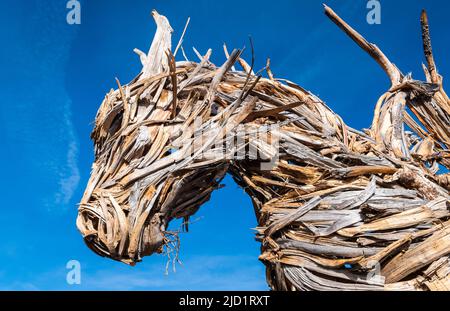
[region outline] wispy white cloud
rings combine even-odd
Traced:
[[[70,54],[71,45],[76,33],[76,27],[67,28],[61,21],[65,14],[65,7],[55,2],[44,6],[37,0],[29,2],[33,13],[27,16],[27,27],[16,27],[8,30],[8,34],[15,38],[17,47],[13,49],[15,62],[11,73],[5,75],[12,75],[14,80],[16,71],[21,73],[20,80],[15,82],[27,91],[17,91],[6,94],[4,99],[7,104],[1,106],[1,112],[15,118],[7,118],[4,125],[11,144],[17,153],[28,155],[27,160],[16,164],[22,171],[16,175],[21,176],[31,183],[38,183],[37,187],[45,190],[33,195],[35,200],[39,201],[50,210],[60,210],[70,202],[77,188],[80,178],[80,173],[78,167],[78,141],[72,117],[72,102],[66,88],[65,81],[66,67]]]
[[[171,272],[167,275],[164,274],[164,267],[159,264],[137,266],[126,271],[102,270],[91,273],[84,273],[82,279],[83,288],[94,290],[212,290],[264,290],[268,289],[265,281],[264,268],[263,264],[253,257],[236,255],[237,256],[195,256],[184,262],[182,266],[178,266],[176,272]]]
[[[67,270],[63,262],[61,266],[48,271],[35,272],[32,277],[27,276],[22,282],[19,278],[10,284],[0,284],[0,290],[118,290],[239,290],[268,290],[265,279],[264,266],[256,257],[244,255],[229,255],[225,256],[205,255],[191,256],[182,266],[178,265],[176,272],[171,271],[166,276],[165,271],[164,260],[154,260],[142,263],[134,267],[130,267],[109,261],[106,266],[101,262],[102,267],[92,266],[92,262],[86,265],[81,260],[81,285],[67,285],[66,280]]]
[[[60,176],[59,184],[60,188],[58,193],[56,195],[56,204],[62,204],[67,205],[72,198],[74,193],[78,186],[80,179],[80,172],[78,166],[78,154],[79,150],[78,145],[78,141],[74,132],[74,128],[72,123],[70,111],[70,106],[66,108],[65,120],[65,125],[67,132],[68,140],[67,145],[66,161],[65,165],[66,167],[64,171]]]

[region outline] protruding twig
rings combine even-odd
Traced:
[[[132,50],[134,51],[133,52],[137,54],[140,58],[141,63],[143,67],[146,65],[147,61],[147,55],[142,51],[136,48]]]
[[[185,60],[188,61],[189,61],[189,60],[182,45],[180,46],[182,53],[182,54]]]
[[[440,86],[440,90],[439,94],[443,97],[441,98],[450,106],[450,99],[443,88],[443,84],[442,77],[438,73],[434,58],[431,40],[428,18],[426,11],[422,9],[421,18],[422,37],[424,52],[427,63],[426,76],[427,72],[432,83],[436,83]]]
[[[251,36],[249,36],[250,45],[251,45],[252,56],[251,65],[248,64],[244,59],[240,57],[238,60],[239,63],[246,73],[251,75],[255,75],[254,71],[253,73],[254,61],[254,51],[253,42]]]
[[[426,11],[422,10],[420,22],[421,22],[422,33],[422,37],[424,52],[428,67],[428,69],[431,78],[431,82],[435,83],[439,83],[439,77],[437,72],[433,54],[429,27],[428,18]]]
[[[178,89],[177,83],[176,66],[175,57],[169,49],[166,53],[168,60],[169,67],[171,79],[173,92],[172,107],[172,111],[171,115],[173,120],[176,116],[177,100],[178,93],[177,95],[177,87]]]
[[[273,81],[274,79],[274,77],[270,67],[270,58],[267,58],[266,65],[265,69],[266,69],[267,74],[269,78],[269,79]]]
[[[227,59],[231,58],[230,57],[227,47],[225,43],[223,43],[223,47],[224,53]],[[236,71],[234,64],[231,68],[232,71]]]
[[[325,14],[339,27],[356,43],[372,57],[383,69],[389,77],[393,86],[399,83],[401,78],[401,74],[397,67],[392,63],[389,60],[385,55],[376,45],[369,42],[360,34],[350,26],[342,19],[330,8],[324,4]]]
[[[198,50],[194,47],[192,47],[193,50],[196,55],[200,61],[204,58],[203,57]]]
[[[188,18],[183,31],[178,43],[173,54],[175,56],[176,56],[178,51],[182,44],[186,31],[190,21],[190,17],[188,17]]]

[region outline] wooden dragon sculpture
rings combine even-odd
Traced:
[[[176,233],[167,230],[169,221],[183,217],[187,228],[188,220],[210,196],[228,171],[251,197],[258,223],[256,238],[261,242],[261,261],[266,265],[268,285],[276,290],[450,290],[450,245],[449,176],[438,172],[450,167],[450,101],[444,90],[434,62],[426,13],[422,13],[421,21],[427,66],[423,67],[427,81],[418,81],[400,71],[375,45],[368,42],[330,9],[325,6],[325,14],[378,63],[388,75],[392,85],[376,104],[373,121],[369,130],[359,131],[350,127],[318,98],[290,81],[274,78],[268,63],[265,77],[253,72],[253,66],[241,58],[241,50],[226,51],[227,61],[217,68],[210,60],[211,49],[198,61],[175,61],[182,38],[172,54],[171,38],[172,30],[167,18],[153,11],[157,30],[148,54],[137,50],[143,66],[142,72],[131,82],[108,92],[98,111],[92,136],[95,144],[95,158],[90,179],[79,207],[77,225],[87,245],[99,255],[132,264],[153,253],[169,252],[177,242]],[[239,62],[243,70],[235,70]]]

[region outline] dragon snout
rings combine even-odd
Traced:
[[[148,215],[148,213],[139,214],[120,207],[111,196],[109,199],[102,197],[85,204],[81,204],[79,208],[77,220],[77,226],[83,236],[85,242],[90,249],[101,256],[106,257],[132,265],[137,262],[141,261],[142,257],[150,255],[154,253],[161,253],[165,244],[165,238],[163,233],[165,230],[165,225],[161,220],[160,214]]]

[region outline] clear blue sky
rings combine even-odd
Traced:
[[[248,44],[248,34],[252,35],[255,47],[257,69],[263,67],[266,57],[271,57],[274,75],[294,81],[318,95],[355,128],[368,127],[377,97],[388,88],[388,81],[381,69],[323,15],[322,1],[246,1],[100,0],[82,1],[82,25],[70,26],[66,23],[66,0],[3,0],[0,5],[0,33],[2,41],[0,60],[2,90],[0,116],[1,149],[0,158],[2,164],[0,230],[0,289],[79,290],[133,289],[137,290],[186,289],[267,289],[263,265],[258,261],[259,245],[254,240],[252,228],[256,225],[250,200],[229,178],[225,179],[226,188],[215,192],[211,201],[204,205],[194,218],[199,218],[182,237],[181,258],[184,266],[178,266],[177,272],[164,275],[165,258],[161,256],[148,257],[134,268],[96,256],[84,244],[75,226],[77,205],[89,176],[94,151],[89,136],[96,111],[106,92],[115,86],[116,75],[124,84],[140,71],[140,63],[132,48],[148,49],[155,27],[149,12],[154,8],[168,17],[175,31],[173,39],[178,40],[188,15],[192,20],[183,46],[193,60],[192,45],[203,53],[209,48],[213,49],[212,60],[219,65],[223,62],[222,43],[226,42],[230,49]],[[450,63],[446,56],[450,49],[448,12],[450,8],[448,1],[382,1],[382,25],[368,25],[366,21],[366,0],[328,0],[328,4],[370,40],[378,44],[398,67],[422,79],[420,64],[423,60],[420,36],[419,17],[422,7],[429,10],[436,60],[442,75],[450,74]],[[66,263],[71,259],[79,260],[82,270],[82,285],[66,285]]]

